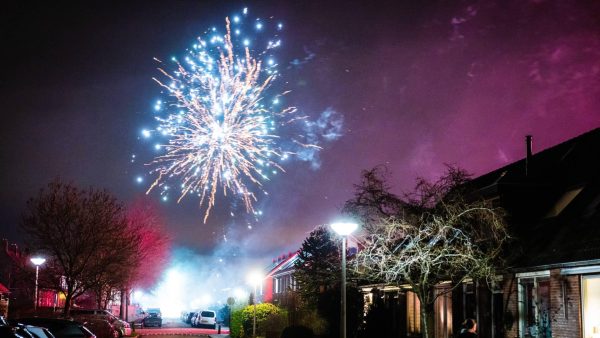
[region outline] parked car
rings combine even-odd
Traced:
[[[162,315],[160,309],[156,308],[150,308],[146,310],[146,317],[143,319],[142,324],[143,327],[153,327],[155,326],[162,327]]]
[[[183,321],[188,324],[192,324],[192,318],[196,316],[197,312],[193,311],[191,311],[187,313],[187,318]]]
[[[16,332],[16,328],[8,325],[4,325],[0,326],[0,337],[7,338],[26,338],[21,335],[20,335]]]
[[[3,337],[34,338],[56,338],[46,328],[30,325],[24,325],[19,323],[15,321],[6,321],[4,317],[0,316],[0,337],[5,338]]]
[[[47,329],[43,327],[36,326],[30,325],[24,325],[24,329],[33,334],[35,338],[55,338],[55,336]]]
[[[200,312],[198,311],[193,311],[195,312],[191,312],[190,318],[189,320],[189,324],[193,327],[195,327],[196,320],[199,315]]]
[[[121,335],[119,331],[108,320],[102,319],[93,319],[86,321],[84,325],[98,337],[96,338],[117,338]]]
[[[119,332],[119,337],[131,335],[132,331],[130,324],[127,322],[122,320],[107,310],[101,309],[73,309],[69,312],[74,318],[81,321],[85,321],[93,319],[101,319],[106,320]]]
[[[156,315],[159,317],[162,317],[162,314],[160,308],[148,308],[146,311],[147,315],[155,314]]]
[[[65,319],[33,317],[31,318],[21,318],[16,321],[19,323],[25,325],[31,325],[45,328],[56,338],[98,338],[89,329],[79,322]]]
[[[204,310],[199,312],[195,318],[195,321],[193,326],[198,327],[209,327],[213,329],[216,329],[216,312],[211,310]]]

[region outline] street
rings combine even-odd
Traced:
[[[178,318],[163,318],[163,327],[143,328],[136,328],[134,332],[140,333],[140,337],[149,337],[156,338],[167,337],[171,338],[178,337],[201,337],[206,338],[210,335],[216,335],[219,331],[206,328],[193,328],[188,324],[184,323]],[[225,327],[221,329],[221,334],[228,334],[230,329]]]

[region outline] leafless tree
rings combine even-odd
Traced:
[[[493,207],[488,202],[472,198],[468,188],[468,175],[462,170],[449,167],[445,175],[433,183],[423,179],[417,180],[416,190],[400,199],[389,192],[380,167],[363,173],[363,185],[357,186],[356,198],[346,203],[345,210],[361,218],[367,227],[361,250],[353,261],[356,271],[371,280],[397,285],[409,285],[420,300],[422,332],[425,338],[433,337],[433,312],[435,300],[442,294],[435,292],[435,286],[443,282],[449,283],[451,291],[467,278],[490,281],[496,273],[496,269],[500,264],[499,255],[502,247],[508,237],[502,211]]]
[[[111,253],[114,258],[109,265],[95,274],[94,279],[91,283],[91,290],[95,295],[98,308],[106,309],[108,304],[124,294],[128,295],[130,290],[134,287],[150,287],[160,275],[168,258],[170,240],[164,230],[163,223],[153,205],[141,199],[134,202],[125,212],[125,220],[124,227],[116,234],[115,243],[119,243],[119,251]],[[126,302],[126,297],[121,297],[121,302]]]
[[[125,284],[126,287],[150,287],[158,278],[169,258],[169,251],[171,239],[165,230],[164,223],[159,214],[155,205],[145,200],[141,199],[131,204],[127,209],[126,216],[126,231],[130,237],[130,241],[134,244],[134,252],[127,261],[127,265],[128,277]]]
[[[55,180],[51,183],[36,196],[28,201],[26,210],[23,216],[21,226],[28,238],[28,243],[32,249],[47,254],[50,259],[46,273],[52,273],[55,278],[55,286],[66,295],[64,313],[68,314],[73,300],[88,290],[93,289],[104,276],[113,276],[117,273],[121,260],[129,254],[131,246],[126,237],[122,236],[126,224],[122,205],[106,191],[93,189],[80,189],[72,185]]]

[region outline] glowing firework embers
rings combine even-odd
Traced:
[[[170,98],[164,102],[159,100],[155,106],[158,124],[157,128],[151,132],[167,139],[166,144],[155,144],[156,150],[162,152],[150,164],[153,168],[150,173],[158,175],[146,193],[159,187],[165,198],[169,181],[178,180],[177,185],[180,189],[178,202],[187,195],[197,195],[200,200],[200,208],[205,208],[204,223],[208,218],[218,191],[227,196],[228,192],[243,200],[247,212],[254,212],[253,203],[257,200],[255,190],[262,191],[262,181],[268,180],[267,174],[284,170],[276,161],[286,158],[289,152],[282,150],[278,143],[277,127],[297,118],[287,116],[295,113],[296,109],[292,107],[275,109],[284,92],[266,98],[270,85],[278,76],[277,65],[271,52],[281,44],[280,39],[268,40],[258,55],[266,60],[265,64],[252,55],[254,39],[246,38],[241,30],[241,18],[236,16],[233,23],[235,35],[240,35],[233,44],[230,20],[226,18],[226,35],[217,35],[215,27],[208,31],[205,39],[200,38],[182,61],[173,58],[175,71],[170,72],[162,68],[158,69],[164,76],[164,80],[154,79],[165,90]],[[266,24],[257,20],[253,27],[262,34],[266,29]],[[145,129],[144,137],[151,133]],[[240,52],[236,54],[236,48],[241,48]]]

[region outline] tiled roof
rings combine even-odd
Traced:
[[[266,270],[267,272],[267,276],[272,276],[279,273],[290,271],[294,269],[294,264],[298,257],[298,253],[286,255],[284,259],[279,260],[275,260],[272,264],[268,266]]]
[[[533,155],[528,164],[527,176],[525,169],[525,159],[518,161],[474,179],[472,183],[484,198],[496,199],[497,203],[507,210],[510,229],[515,240],[508,251],[511,257],[509,264],[515,267],[530,267],[600,259],[600,128],[586,133]]]

